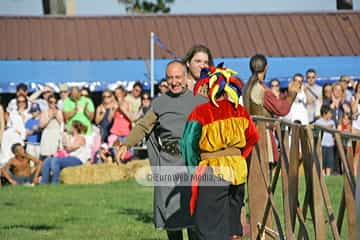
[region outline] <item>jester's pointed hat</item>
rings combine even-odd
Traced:
[[[194,87],[194,95],[197,94],[200,87],[205,84],[208,84],[208,96],[212,103],[217,107],[219,106],[216,102],[216,95],[225,92],[235,105],[235,108],[237,108],[241,94],[241,90],[244,84],[237,78],[233,75],[237,74],[234,70],[224,67],[223,62],[214,67],[213,65],[209,68],[204,68],[201,70],[200,79],[196,83]]]

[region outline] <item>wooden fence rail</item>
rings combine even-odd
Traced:
[[[249,163],[248,195],[250,218],[250,239],[311,239],[313,235],[317,239],[328,239],[327,229],[330,228],[332,239],[344,239],[357,240],[355,192],[357,188],[352,165],[353,161],[352,151],[344,151],[343,139],[360,140],[360,136],[324,127],[308,125],[306,126],[282,120],[253,116],[261,137],[252,154]],[[342,194],[337,217],[334,211],[334,207],[330,200],[330,195],[322,173],[321,137],[323,132],[330,132],[334,137],[336,150],[339,155],[344,177]],[[280,157],[271,171],[269,161],[272,156],[272,149],[271,140],[276,139]],[[281,206],[275,206],[274,195],[279,179],[281,179],[283,200]],[[304,200],[301,205],[299,198],[299,182],[303,178],[306,186]],[[345,209],[348,226],[348,232],[341,234],[342,227],[345,215]],[[315,231],[311,234],[309,228],[310,223]],[[282,207],[283,219],[278,213]],[[309,223],[308,210],[312,216]],[[300,169],[301,165],[303,169],[303,175]]]

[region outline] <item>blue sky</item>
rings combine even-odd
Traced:
[[[309,11],[336,11],[336,0],[220,0],[175,0],[171,7],[173,13],[224,13],[245,12],[249,13],[256,12],[274,12]],[[77,15],[113,15],[126,14],[124,5],[119,4],[117,0],[76,0]],[[0,15],[41,15],[42,11],[41,0],[0,0]],[[354,8],[360,10],[360,0],[353,0],[354,4]]]

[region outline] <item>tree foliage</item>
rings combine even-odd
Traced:
[[[173,0],[158,0],[154,1],[148,0],[118,0],[120,3],[125,4],[127,13],[169,13],[171,9],[169,5],[173,3],[175,1]]]

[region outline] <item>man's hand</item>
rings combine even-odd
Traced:
[[[290,95],[293,94],[297,93],[300,89],[301,87],[300,83],[295,81],[291,81],[288,86],[288,91]]]

